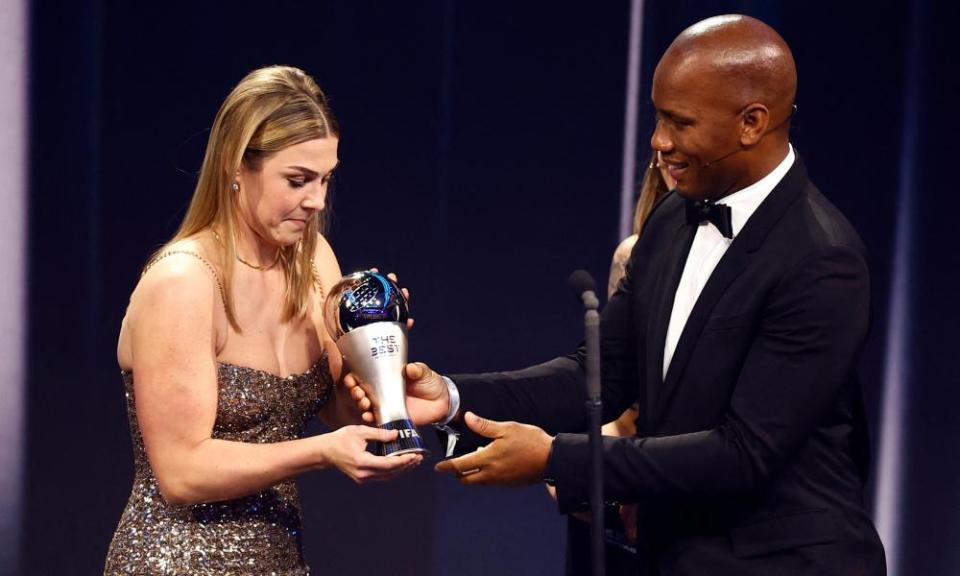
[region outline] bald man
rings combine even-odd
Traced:
[[[884,575],[884,550],[862,503],[867,440],[855,365],[868,331],[870,287],[864,247],[851,225],[808,179],[803,165],[788,139],[797,82],[790,48],[771,27],[745,16],[719,16],[688,27],[667,49],[655,71],[652,94],[658,120],[652,143],[678,185],[650,217],[633,252],[625,281],[602,313],[602,379],[605,422],[639,400],[638,437],[604,439],[604,496],[609,500],[638,503],[638,573],[669,575]],[[526,484],[548,480],[555,485],[561,511],[578,510],[587,501],[589,461],[586,436],[559,432],[585,429],[582,352],[517,372],[440,377],[422,364],[408,367],[410,412],[418,422],[446,421],[471,431],[458,450],[469,451],[479,438],[491,439],[485,449],[438,464],[438,470],[455,473],[463,484]]]

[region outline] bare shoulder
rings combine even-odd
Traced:
[[[203,262],[187,254],[171,254],[153,264],[142,276],[132,296],[128,313],[131,319],[139,317],[141,312],[148,311],[164,313],[168,311],[182,310],[186,307],[209,306],[214,300],[217,283],[211,271],[207,269]]]
[[[629,258],[633,248],[638,240],[638,235],[631,235],[624,239],[616,248],[613,257],[613,261],[616,263],[625,263]]]
[[[180,357],[183,350],[173,353],[174,347],[206,351],[215,340],[215,312],[220,296],[220,287],[212,264],[199,256],[195,246],[177,243],[161,252],[158,258],[148,265],[132,295],[125,319],[120,348],[126,348],[130,353],[125,362],[141,364],[147,358],[159,359],[158,354],[169,359]]]
[[[202,239],[189,238],[169,245],[147,266],[137,285],[131,298],[128,316],[135,318],[142,312],[149,311],[162,313],[173,312],[186,309],[192,313],[197,312],[197,306],[209,311],[220,289],[219,272],[216,267],[214,255]]]
[[[615,292],[626,273],[626,267],[633,249],[638,239],[638,235],[631,235],[623,240],[617,247],[614,252],[612,259],[607,289],[608,297],[612,296]]]

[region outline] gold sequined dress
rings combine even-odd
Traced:
[[[237,499],[187,506],[172,506],[165,503],[146,455],[136,415],[132,372],[122,372],[134,451],[135,472],[132,493],[110,545],[104,575],[221,576],[303,576],[310,572],[302,557],[300,503],[294,481],[283,482],[257,494]],[[218,364],[218,406],[213,438],[252,443],[270,443],[296,439],[302,436],[306,424],[326,402],[333,385],[325,352],[307,372],[285,378],[256,369],[223,363]]]

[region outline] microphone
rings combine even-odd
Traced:
[[[568,279],[569,286],[573,289],[577,297],[582,300],[584,307],[590,310],[596,310],[599,306],[599,302],[595,292],[595,282],[590,273],[583,269],[579,269],[572,272]]]
[[[602,410],[600,346],[600,319],[597,309],[599,303],[595,293],[595,283],[592,277],[587,271],[580,269],[574,271],[569,277],[568,283],[583,303],[585,310],[584,316],[586,355],[584,363],[587,397],[585,404],[588,420],[588,439],[590,460],[589,497],[592,519],[590,531],[592,576],[601,576],[605,575],[605,558],[603,538],[604,519],[603,496],[603,454],[601,430]]]
[[[707,162],[703,164],[703,168],[707,168],[714,164],[715,164],[743,150],[742,146],[716,159]]]

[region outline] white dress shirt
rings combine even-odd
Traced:
[[[703,288],[722,257],[748,220],[763,201],[782,179],[794,163],[795,153],[790,144],[787,155],[775,169],[761,179],[751,185],[725,197],[717,203],[731,207],[731,219],[733,238],[725,238],[714,225],[708,222],[701,223],[697,230],[675,295],[664,347],[663,377],[665,378],[679,339],[691,312]]]

